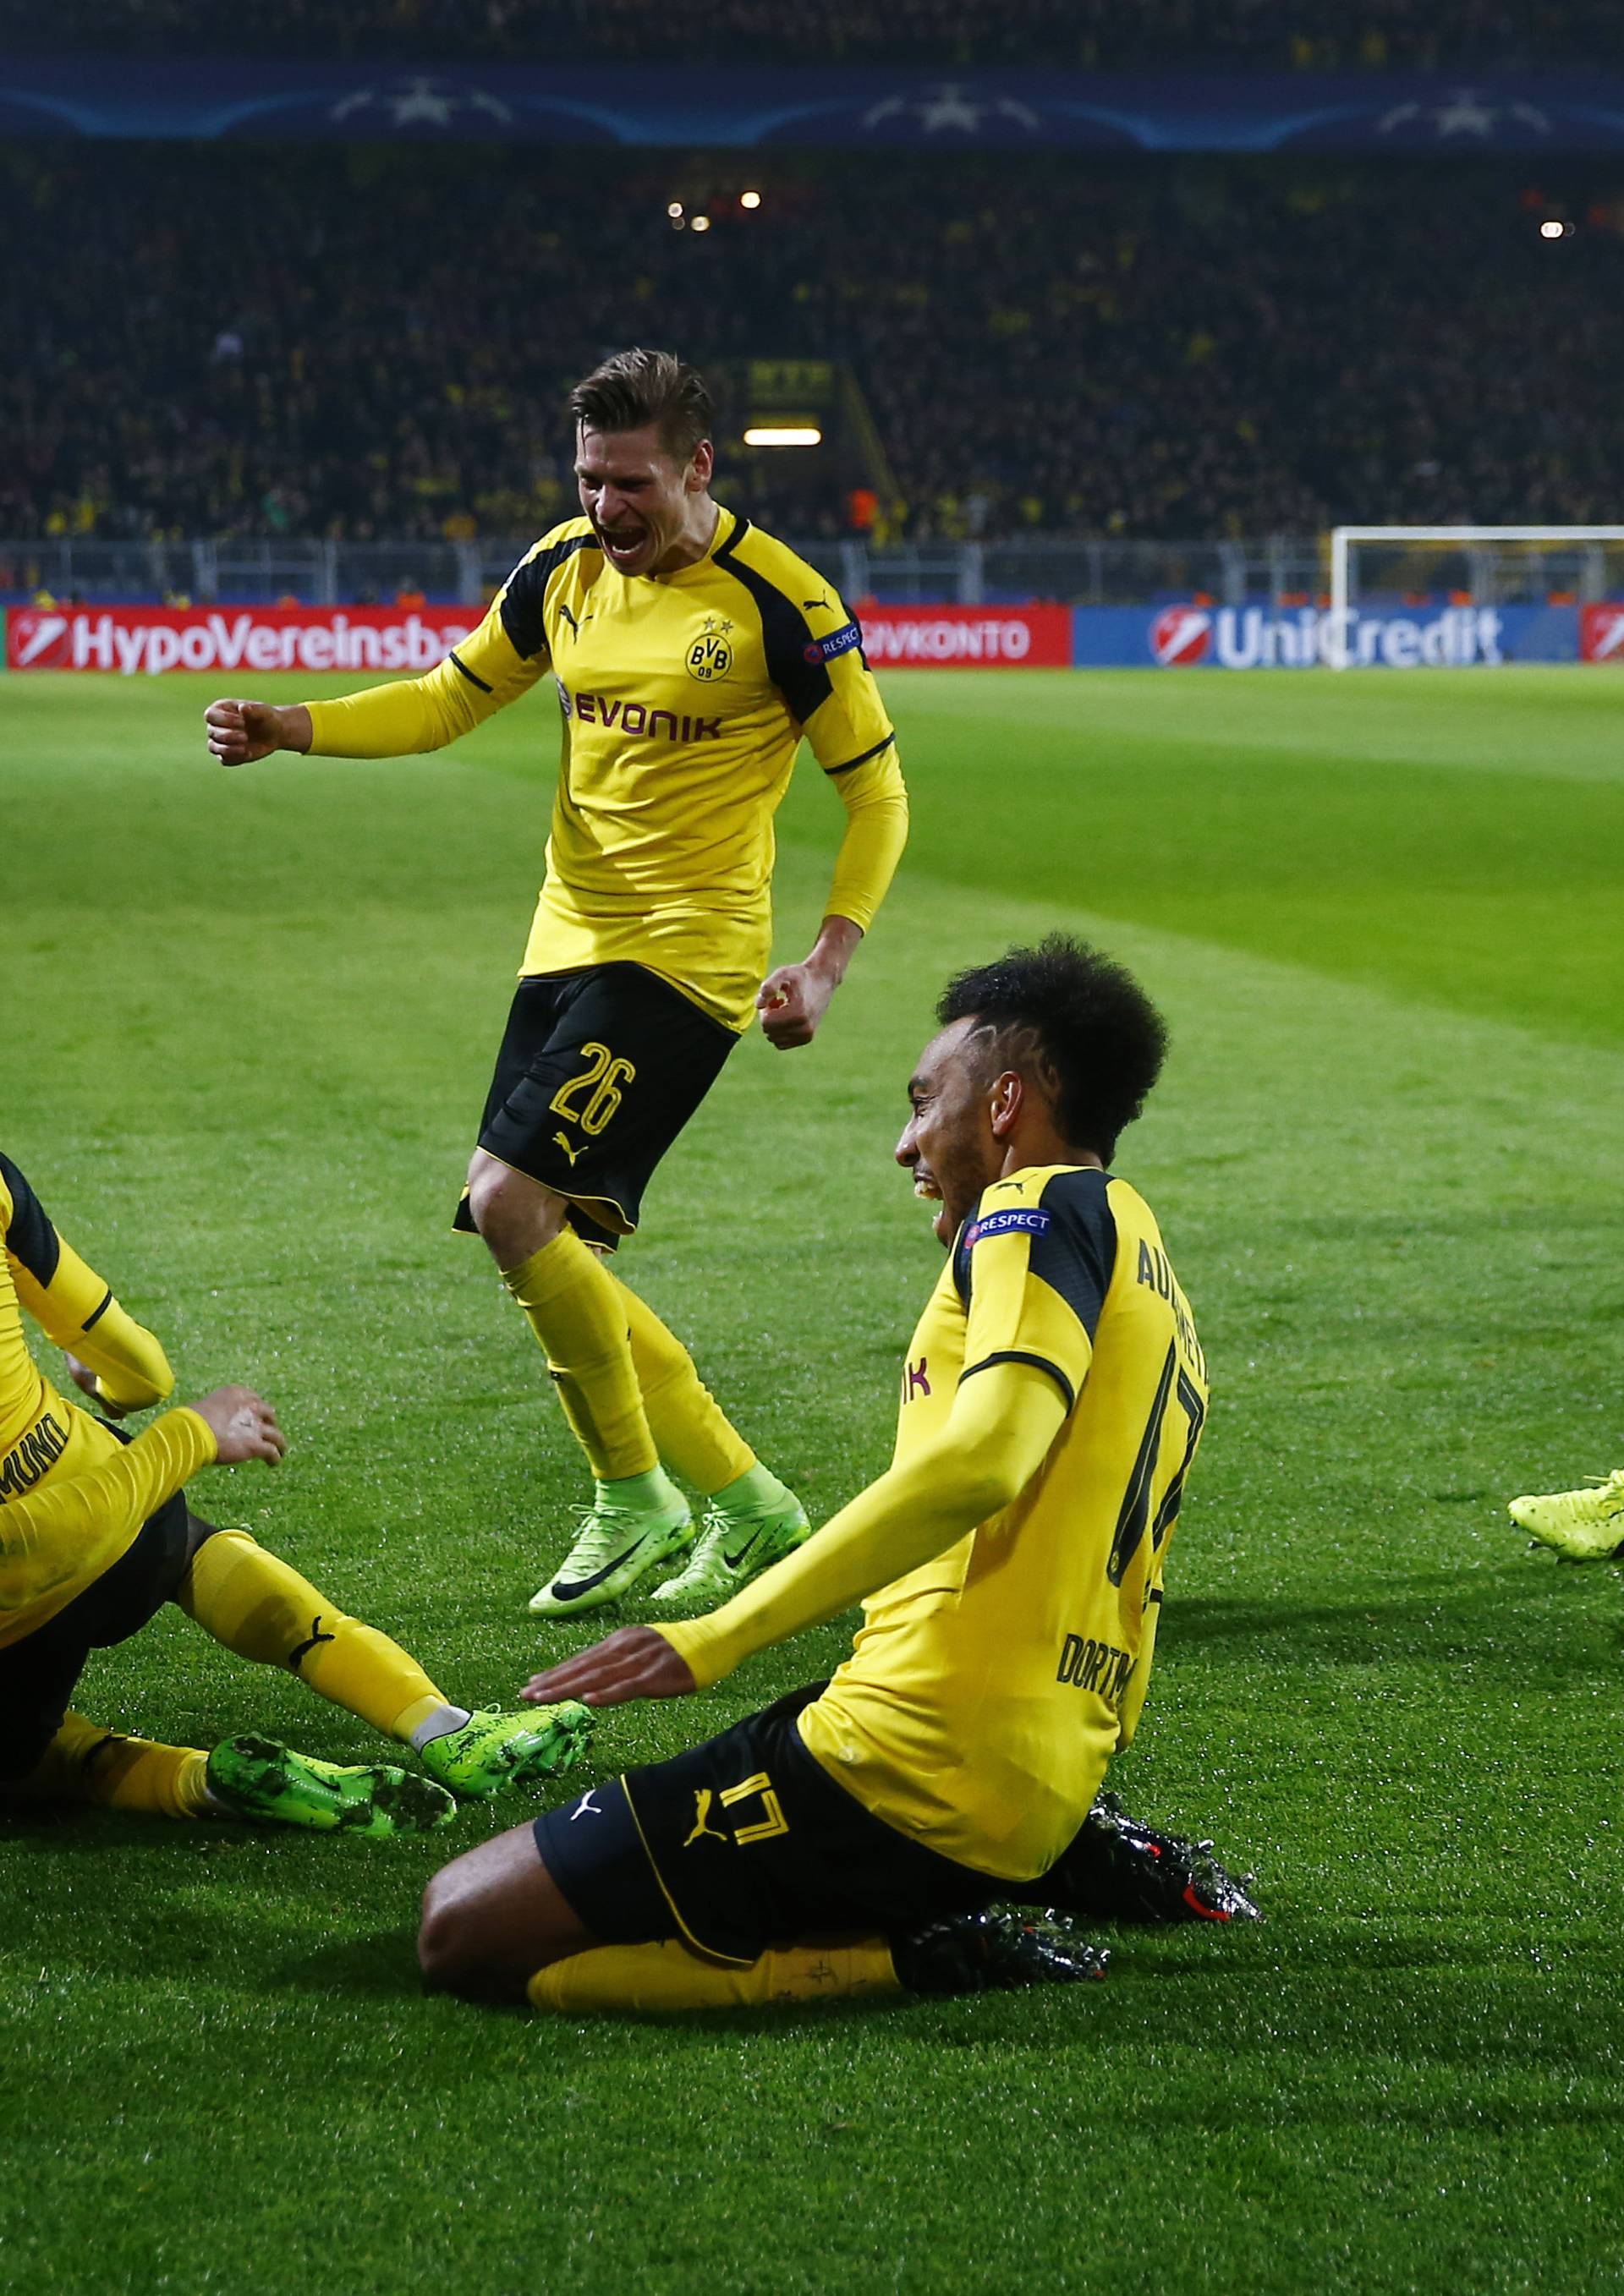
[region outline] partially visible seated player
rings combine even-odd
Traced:
[[[531,1681],[522,1696],[601,1704],[680,1694],[718,1681],[747,1657],[864,1599],[865,1620],[841,1670],[675,1759],[634,1771],[474,1849],[435,1875],[426,1897],[419,1954],[430,1981],[473,1997],[528,1997],[538,2008],[664,2008],[909,1989],[928,1991],[1099,1975],[1103,1956],[1070,1932],[994,1909],[1001,1901],[1073,1907],[1093,1918],[1252,1917],[1257,1908],[1206,1851],[1136,1826],[1100,1789],[1110,1759],[1130,1741],[1145,1698],[1168,1546],[1207,1409],[1207,1369],[1191,1314],[1147,1204],[1105,1165],[1160,1072],[1166,1032],[1139,985],[1097,951],[1058,938],[955,979],[908,1088],[910,1113],[896,1151],[950,1257],[906,1352],[892,1467],[816,1536],[708,1619],[622,1631]]]
[[[453,1816],[457,1796],[480,1796],[567,1768],[585,1745],[592,1717],[574,1703],[508,1715],[453,1705],[406,1651],[344,1612],[242,1529],[220,1529],[190,1511],[185,1486],[210,1463],[278,1462],[286,1448],[272,1407],[246,1387],[220,1388],[191,1406],[166,1412],[131,1441],[67,1398],[37,1368],[24,1336],[23,1308],[66,1351],[75,1382],[114,1417],[168,1398],[175,1382],[163,1349],[60,1235],[16,1164],[0,1153],[0,1798],[76,1800],[178,1816],[223,1816],[380,1835],[426,1829]],[[101,1728],[69,1709],[90,1652],[127,1640],[171,1600],[230,1650],[295,1673],[308,1685],[418,1754],[428,1777],[391,1766],[335,1767],[250,1735],[228,1739],[210,1751],[160,1744]]]

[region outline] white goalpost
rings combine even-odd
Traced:
[[[1543,545],[1578,549],[1596,545],[1597,596],[1602,596],[1600,545],[1624,544],[1624,526],[1340,526],[1331,533],[1330,612],[1323,656],[1330,667],[1343,670],[1354,666],[1360,657],[1351,640],[1357,612],[1357,591],[1350,584],[1350,559],[1360,545],[1432,546],[1466,552],[1499,545]]]

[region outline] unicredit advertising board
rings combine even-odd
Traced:
[[[183,610],[85,606],[13,609],[6,616],[5,663],[12,669],[104,670],[133,675],[182,669],[217,672],[427,670],[468,634],[480,618],[476,609],[227,607]]]
[[[1079,608],[1074,611],[1074,661],[1077,665],[1223,669],[1305,668],[1333,663],[1341,644],[1350,666],[1407,669],[1489,666],[1514,661],[1572,661],[1579,659],[1579,610],[1572,606],[1456,606],[1353,609],[1339,618],[1322,607],[1275,608],[1262,603],[1218,607],[1190,602],[1160,608]]]

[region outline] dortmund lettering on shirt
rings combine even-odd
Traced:
[[[1192,1318],[1149,1208],[1128,1183],[1093,1168],[1057,1167],[1025,1170],[987,1189],[963,1229],[910,1344],[903,1372],[896,1460],[905,1460],[946,1423],[958,1383],[1002,1361],[1029,1362],[1058,1386],[1068,1413],[1039,1471],[1015,1501],[942,1555],[872,1595],[851,1655],[799,1723],[806,1745],[840,1783],[882,1820],[979,1871],[1026,1881],[1046,1870],[1071,1840],[1115,1752],[1129,1742],[1144,1701],[1169,1540],[1207,1408],[1207,1368]]]
[[[557,685],[565,730],[543,886],[521,970],[551,973],[611,961],[636,961],[666,978],[731,1029],[747,1027],[770,954],[774,823],[804,733],[825,774],[841,777],[895,769],[892,730],[862,649],[860,630],[834,590],[794,553],[744,520],[721,509],[711,545],[702,560],[662,575],[626,578],[607,562],[585,518],[554,528],[518,566],[480,626],[450,657],[456,671],[482,693],[509,699],[550,668]]]

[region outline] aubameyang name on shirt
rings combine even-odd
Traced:
[[[619,730],[625,735],[686,743],[721,738],[721,717],[693,717],[665,709],[650,709],[646,704],[583,692],[574,694],[559,682],[561,705],[564,717]]]
[[[68,1431],[48,1410],[0,1460],[0,1503],[21,1496],[33,1487],[61,1456],[68,1442]]]
[[[1154,1292],[1170,1308],[1179,1334],[1190,1360],[1205,1374],[1205,1359],[1185,1300],[1174,1276],[1165,1251],[1139,1240],[1136,1280],[1139,1284]]]

